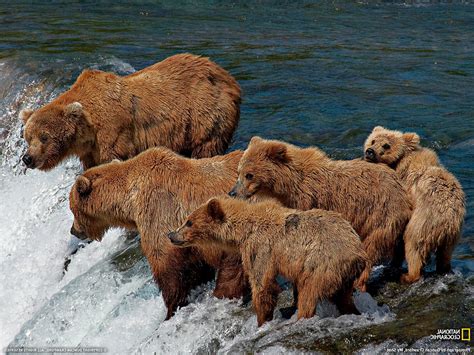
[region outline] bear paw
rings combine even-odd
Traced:
[[[420,278],[420,276],[417,277],[411,276],[408,274],[403,274],[400,278],[400,282],[403,284],[411,284],[419,280]]]

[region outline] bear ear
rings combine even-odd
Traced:
[[[207,211],[210,217],[215,220],[223,221],[225,217],[224,211],[222,209],[220,202],[216,199],[212,199],[208,202],[207,207]]]
[[[64,112],[66,116],[71,116],[78,117],[82,115],[83,111],[83,105],[78,102],[74,102],[72,103],[67,105]]]
[[[414,133],[404,133],[403,136],[402,136],[406,144],[412,147],[413,147],[417,146],[420,142],[420,138],[418,134]]]
[[[250,143],[258,143],[263,141],[263,139],[261,137],[257,136],[253,136],[250,141]]]
[[[285,144],[283,143],[278,142],[276,143],[271,143],[267,148],[267,156],[272,160],[276,162],[285,163],[289,161],[289,158],[287,154],[287,148]]]
[[[20,111],[19,116],[20,118],[23,122],[23,124],[26,124],[29,119],[33,113],[34,111],[30,109],[24,109]]]
[[[84,197],[88,195],[89,195],[92,190],[92,184],[91,180],[84,176],[81,176],[77,179],[76,184],[76,189],[80,196]]]
[[[377,126],[375,127],[374,127],[372,132],[375,132],[385,130],[385,128],[381,126]]]

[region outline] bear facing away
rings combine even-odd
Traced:
[[[401,281],[407,283],[416,282],[421,276],[421,272],[431,253],[436,251],[436,269],[438,273],[445,273],[451,270],[451,258],[454,247],[459,239],[465,214],[465,197],[461,186],[457,179],[441,165],[435,152],[419,145],[420,139],[416,133],[404,133],[383,128],[379,126],[374,128],[364,144],[365,159],[370,162],[386,164],[394,169],[405,184],[408,191],[412,194],[415,205],[412,218],[408,224],[404,235],[405,249],[405,256],[408,266],[408,274],[402,275]]]
[[[360,236],[368,256],[366,268],[357,282],[356,287],[363,291],[373,265],[393,257],[396,248],[411,215],[412,206],[406,191],[393,171],[382,166],[378,166],[360,160],[344,161],[331,160],[325,153],[314,147],[302,149],[287,143],[253,137],[239,164],[239,178],[236,185],[230,194],[236,196],[247,198],[256,195],[276,197],[284,206],[304,210],[315,208],[339,212],[353,227]]]
[[[312,317],[315,313],[317,302],[323,299],[333,299],[343,313],[357,312],[352,299],[353,283],[365,267],[367,257],[358,236],[350,224],[337,213],[315,209],[307,211],[301,211],[285,208],[273,201],[267,201],[250,204],[245,201],[227,198],[213,198],[191,214],[180,228],[168,235],[172,243],[180,247],[199,246],[234,251],[240,251],[244,269],[249,278],[252,289],[252,298],[259,326],[272,319],[277,300],[277,294],[272,286],[278,273],[291,280],[298,290],[298,319]]]
[[[36,110],[24,110],[19,114],[25,124],[24,136],[29,148],[22,161],[29,167],[47,171],[58,165],[62,160],[71,155],[78,156],[85,169],[117,159],[126,160],[151,147],[164,146],[183,155],[199,158],[223,154],[227,148],[238,123],[240,112],[241,91],[237,82],[229,73],[208,59],[190,54],[177,54],[137,72],[123,77],[110,73],[97,70],[85,70],[77,79],[73,86],[50,103]]]
[[[86,238],[100,240],[108,228],[115,227],[138,230],[141,236],[141,245],[163,297],[168,310],[167,319],[171,317],[177,308],[187,304],[186,299],[191,289],[214,278],[214,269],[218,270],[214,295],[218,297],[239,298],[248,290],[248,284],[243,272],[239,254],[228,254],[217,248],[204,250],[199,248],[181,249],[174,247],[167,237],[167,232],[178,227],[190,212],[216,194],[223,194],[231,188],[237,177],[237,167],[242,151],[235,151],[226,155],[196,160],[182,157],[166,148],[160,147],[150,149],[125,162],[113,162],[90,169],[77,179],[70,193],[70,207],[74,215],[74,222],[70,232],[82,239]]]

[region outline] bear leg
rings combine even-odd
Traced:
[[[451,245],[443,245],[439,247],[438,248],[436,252],[436,272],[439,274],[445,274],[450,272],[451,270],[451,261],[452,253],[454,248],[454,244],[449,244]]]
[[[362,242],[363,247],[366,252],[368,257],[365,268],[356,281],[354,285],[355,288],[362,292],[366,292],[367,288],[366,284],[369,278],[373,266],[380,262],[382,260],[389,257],[392,258],[397,245],[399,233],[394,230],[379,228],[372,231]]]
[[[261,326],[265,322],[273,319],[273,312],[276,306],[278,294],[281,291],[276,282],[276,278],[278,271],[275,265],[271,259],[271,251],[269,244],[258,245],[258,251],[251,248],[247,248],[242,251],[242,259],[244,270],[248,276],[251,287],[253,304],[257,315],[258,326]]]
[[[87,154],[87,155],[80,157],[80,159],[83,169],[83,171],[85,171],[99,164],[95,161],[95,160],[92,154]]]
[[[405,284],[409,284],[413,283],[417,281],[421,278],[421,274],[424,263],[424,258],[420,255],[420,251],[417,246],[416,243],[412,242],[411,238],[406,238],[405,247],[405,254],[407,262],[408,268],[408,273],[402,275],[400,279],[401,283]]]
[[[307,280],[297,282],[298,294],[297,306],[298,310],[298,320],[302,318],[310,318],[314,316],[316,312],[316,307],[317,303],[321,298],[320,292],[318,292],[318,285],[310,279],[305,279]]]
[[[394,253],[394,255],[390,264],[390,267],[398,269],[402,267],[403,262],[405,259],[405,252],[404,247],[403,238],[399,238]]]
[[[356,280],[354,284],[354,288],[358,289],[361,292],[366,292],[367,290],[367,286],[366,284],[369,278],[372,267],[372,263],[371,262],[367,262],[367,264],[357,280]]]
[[[264,323],[273,319],[273,313],[277,303],[277,299],[280,288],[275,286],[276,282],[275,280],[276,274],[273,270],[258,270],[253,269],[249,274],[250,283],[252,288],[252,300],[257,316],[257,320],[259,328]]]
[[[215,275],[214,269],[198,258],[193,256],[188,249],[175,249],[173,254],[168,255],[159,267],[152,267],[155,280],[162,292],[162,296],[167,309],[167,313],[166,320],[169,320],[174,314],[178,307],[183,307],[188,304],[187,297],[192,289],[202,284],[213,280]]]
[[[247,278],[244,272],[240,257],[236,256],[226,256],[224,260],[222,261],[218,271],[215,288],[213,292],[214,297],[221,298],[240,298],[250,293],[250,289]]]
[[[351,287],[346,287],[336,293],[334,300],[335,303],[339,310],[341,314],[355,314],[360,315],[360,313],[355,306],[353,298],[353,288]]]
[[[188,304],[187,297],[191,289],[190,285],[182,284],[176,280],[171,279],[164,281],[165,277],[161,277],[162,281],[157,283],[160,288],[164,302],[167,308],[167,314],[165,320],[169,320],[173,316],[176,311],[178,307],[183,307]]]
[[[267,321],[271,321],[273,318],[273,314],[277,301],[277,297],[268,290],[262,289],[258,289],[256,290],[252,290],[252,299],[255,309],[257,316],[257,322],[259,327]]]

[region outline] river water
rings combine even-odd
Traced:
[[[10,346],[84,346],[105,347],[112,353],[225,353],[246,352],[289,353],[293,352],[380,353],[400,347],[449,349],[469,346],[469,342],[431,340],[437,329],[469,327],[473,324],[474,224],[474,7],[464,2],[319,2],[271,2],[245,3],[164,1],[159,3],[82,2],[76,5],[57,0],[52,3],[0,2],[0,300],[0,349]],[[210,57],[236,76],[243,89],[242,115],[231,149],[244,148],[253,135],[285,140],[301,146],[317,145],[336,158],[347,159],[362,156],[362,144],[374,125],[419,132],[423,144],[436,150],[445,166],[459,178],[467,195],[467,214],[462,238],[454,253],[454,274],[434,277],[431,264],[423,281],[409,287],[383,281],[383,269],[378,267],[370,285],[371,294],[356,295],[357,304],[364,314],[338,317],[331,305],[321,304],[318,317],[300,322],[277,318],[258,330],[252,309],[237,302],[211,298],[212,283],[194,292],[190,306],[181,309],[171,321],[163,322],[166,313],[159,291],[151,279],[149,268],[137,252],[137,245],[127,241],[120,230],[111,230],[101,243],[92,243],[73,256],[67,274],[63,274],[64,258],[75,245],[68,232],[73,218],[68,208],[68,191],[81,167],[72,159],[49,173],[24,170],[18,160],[25,149],[18,114],[20,108],[41,106],[69,87],[83,68],[94,68],[128,74],[179,52],[190,52]],[[281,304],[288,303],[289,292],[282,294]]]

